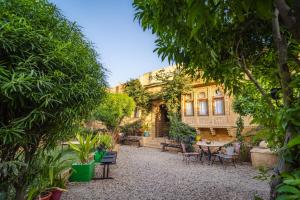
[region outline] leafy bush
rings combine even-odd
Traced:
[[[106,90],[105,71],[98,61],[97,54],[92,45],[83,35],[79,27],[74,23],[67,20],[54,5],[45,0],[34,1],[30,0],[6,0],[0,2],[0,107],[0,163],[15,161],[19,161],[29,166],[20,170],[21,174],[13,180],[10,175],[3,180],[6,184],[10,179],[16,190],[16,199],[24,199],[26,188],[36,174],[30,166],[36,158],[36,152],[40,149],[48,149],[55,146],[57,142],[73,135],[74,129],[102,99]],[[20,156],[21,151],[24,155]]]
[[[135,107],[135,103],[133,99],[126,94],[113,94],[109,93],[106,97],[96,109],[94,112],[94,116],[96,120],[99,120],[104,123],[108,130],[115,134],[118,132],[120,124],[125,117],[129,117],[132,113]]]
[[[126,135],[132,135],[136,136],[137,135],[141,135],[143,132],[143,122],[141,120],[137,120],[137,121],[130,123],[128,123],[122,126],[121,128],[121,132],[125,134]]]
[[[106,150],[109,150],[113,148],[114,141],[112,136],[109,134],[101,134],[98,138],[99,149],[104,150],[102,149]]]
[[[196,129],[192,127],[187,124],[183,123],[180,119],[177,114],[173,114],[168,116],[170,120],[170,127],[169,132],[170,138],[177,140],[178,142],[182,142],[186,144],[187,151],[193,151],[193,147],[192,144],[194,143],[196,135]]]
[[[283,182],[276,188],[277,193],[279,194],[277,198],[275,199],[282,200],[296,200],[300,199],[300,169],[299,169],[289,173],[282,173],[281,176],[283,178]]]

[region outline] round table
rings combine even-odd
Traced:
[[[202,147],[207,147],[208,149],[208,153],[207,151],[208,155],[209,161],[211,161],[212,154],[210,148],[211,147],[218,147],[220,151],[221,147],[222,147],[231,142],[229,141],[224,142],[216,141],[211,141],[209,144],[205,141],[200,141],[195,144],[198,145],[201,151],[201,158],[203,154],[206,153],[203,149]]]

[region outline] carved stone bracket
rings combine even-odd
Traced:
[[[232,137],[236,137],[236,128],[228,128],[226,129],[228,134],[228,135]]]

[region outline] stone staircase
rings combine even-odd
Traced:
[[[162,147],[160,143],[165,142],[165,138],[161,137],[157,138],[147,137],[143,137],[142,140],[142,146],[146,147],[155,148],[161,149]]]

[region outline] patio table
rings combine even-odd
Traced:
[[[207,147],[208,151],[207,150],[209,161],[211,161],[212,153],[210,149],[212,147],[217,147],[219,152],[223,146],[231,142],[227,141],[228,142],[211,141],[209,144],[205,141],[200,141],[195,144],[199,146],[199,147],[202,152],[201,153],[201,158],[202,156],[205,152],[203,149],[203,147]]]

